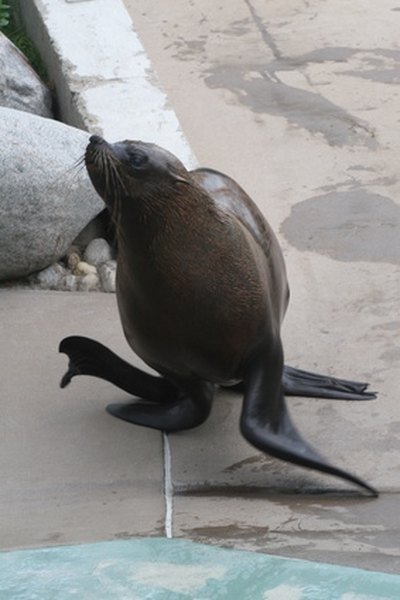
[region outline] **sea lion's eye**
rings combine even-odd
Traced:
[[[148,157],[144,154],[140,154],[135,152],[136,153],[131,154],[130,157],[129,161],[131,165],[135,168],[139,168],[145,165],[148,161]]]

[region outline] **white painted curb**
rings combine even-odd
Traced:
[[[135,31],[130,17],[121,0],[23,0],[23,16],[28,33],[40,52],[56,90],[61,118],[64,122],[104,136],[111,141],[126,139],[140,139],[157,143],[177,155],[188,168],[196,167],[197,162],[186,140],[174,111],[169,107],[166,94],[161,90],[151,64]]]

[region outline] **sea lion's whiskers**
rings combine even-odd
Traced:
[[[78,185],[79,180],[83,177],[86,179],[87,176],[85,170],[84,155],[71,164],[71,166],[66,168],[60,169],[56,174],[49,184],[48,189],[51,190],[56,188],[61,185],[66,189],[66,195],[68,198],[68,191],[74,184]]]
[[[107,168],[114,174],[113,181],[114,185],[115,185],[127,195],[129,195],[128,191],[122,178],[119,171],[119,167],[121,166],[121,162],[111,155],[106,153],[105,158],[107,164]]]
[[[71,166],[66,169],[64,173],[68,175],[71,174],[76,178],[79,174],[80,173],[85,170],[85,155],[83,154],[76,160],[71,164]]]
[[[76,167],[85,166],[85,154],[83,153],[80,158],[79,158],[74,162],[73,167]]]
[[[120,188],[116,179],[115,172],[112,167],[112,163],[108,160],[106,164],[106,171],[108,180],[109,190],[108,194],[113,195],[112,216],[117,232],[119,231],[120,220],[121,216],[121,197]]]
[[[119,187],[116,183],[114,173],[108,156],[103,152],[99,152],[97,157],[102,171],[104,175],[105,185],[104,184],[106,198],[108,199],[108,205],[112,220],[118,230],[121,210],[120,195]]]
[[[118,169],[119,162],[115,160],[105,152],[103,152],[99,154],[101,169],[104,175],[105,183],[105,192],[106,196],[109,200],[109,206],[112,219],[118,231],[120,225],[122,206],[122,198],[123,194],[128,195],[128,193]]]
[[[115,202],[114,221],[117,232],[117,236],[119,234],[121,218],[122,214],[122,199],[121,188],[120,183],[118,179],[118,175],[117,171],[112,163],[113,162],[109,162],[110,178],[114,184],[113,187],[116,193],[115,198]]]

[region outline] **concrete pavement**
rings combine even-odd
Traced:
[[[123,399],[127,396],[93,378],[79,378],[63,391],[59,387],[59,381],[67,365],[67,357],[58,353],[58,345],[62,337],[71,334],[87,335],[111,344],[116,352],[126,356],[130,354],[120,332],[114,295],[52,292],[10,291],[2,289],[0,293],[0,361],[2,372],[1,390],[2,404],[0,469],[2,480],[0,491],[0,544],[3,549],[125,538],[134,535],[162,535],[164,531],[163,461],[162,438],[158,432],[142,429],[135,432],[124,423],[111,418],[104,410],[106,403]]]
[[[229,172],[252,195],[278,233],[286,256],[293,297],[284,330],[287,362],[305,368],[368,381],[380,392],[377,402],[361,404],[292,399],[290,404],[295,423],[329,459],[365,478],[383,492],[377,501],[355,497],[342,482],[263,457],[240,438],[237,425],[240,397],[221,392],[208,423],[196,430],[171,436],[172,535],[210,543],[399,573],[400,561],[398,512],[400,507],[400,418],[397,395],[400,386],[399,353],[400,241],[398,161],[398,9],[394,0],[379,6],[357,0],[354,4],[294,1],[288,4],[249,2],[218,3],[194,1],[189,4],[125,0],[133,22],[199,163]],[[0,523],[2,549],[163,534],[165,522],[164,469],[166,464],[161,435],[116,421],[103,412],[105,404],[125,396],[105,383],[87,378],[77,379],[63,392],[57,386],[66,362],[55,350],[62,336],[75,333],[96,337],[127,358],[133,358],[123,340],[112,295],[31,292],[0,289],[0,340],[3,404],[1,470],[4,475]],[[79,73],[72,96],[83,102],[94,73]],[[121,127],[109,105],[95,126],[101,129],[108,112],[113,115],[113,126]],[[65,10],[89,10],[94,3],[70,3]],[[157,125],[147,139],[160,142]],[[91,130],[93,114],[85,123]]]

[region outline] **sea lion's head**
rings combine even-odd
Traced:
[[[182,163],[171,153],[155,144],[138,141],[126,140],[110,144],[98,135],[91,135],[85,154],[85,163],[90,178],[97,192],[103,199],[114,215],[116,208],[121,211],[123,204],[150,201],[154,198],[160,196],[160,191],[165,191],[172,188],[176,191],[176,186],[189,183],[190,175]]]

